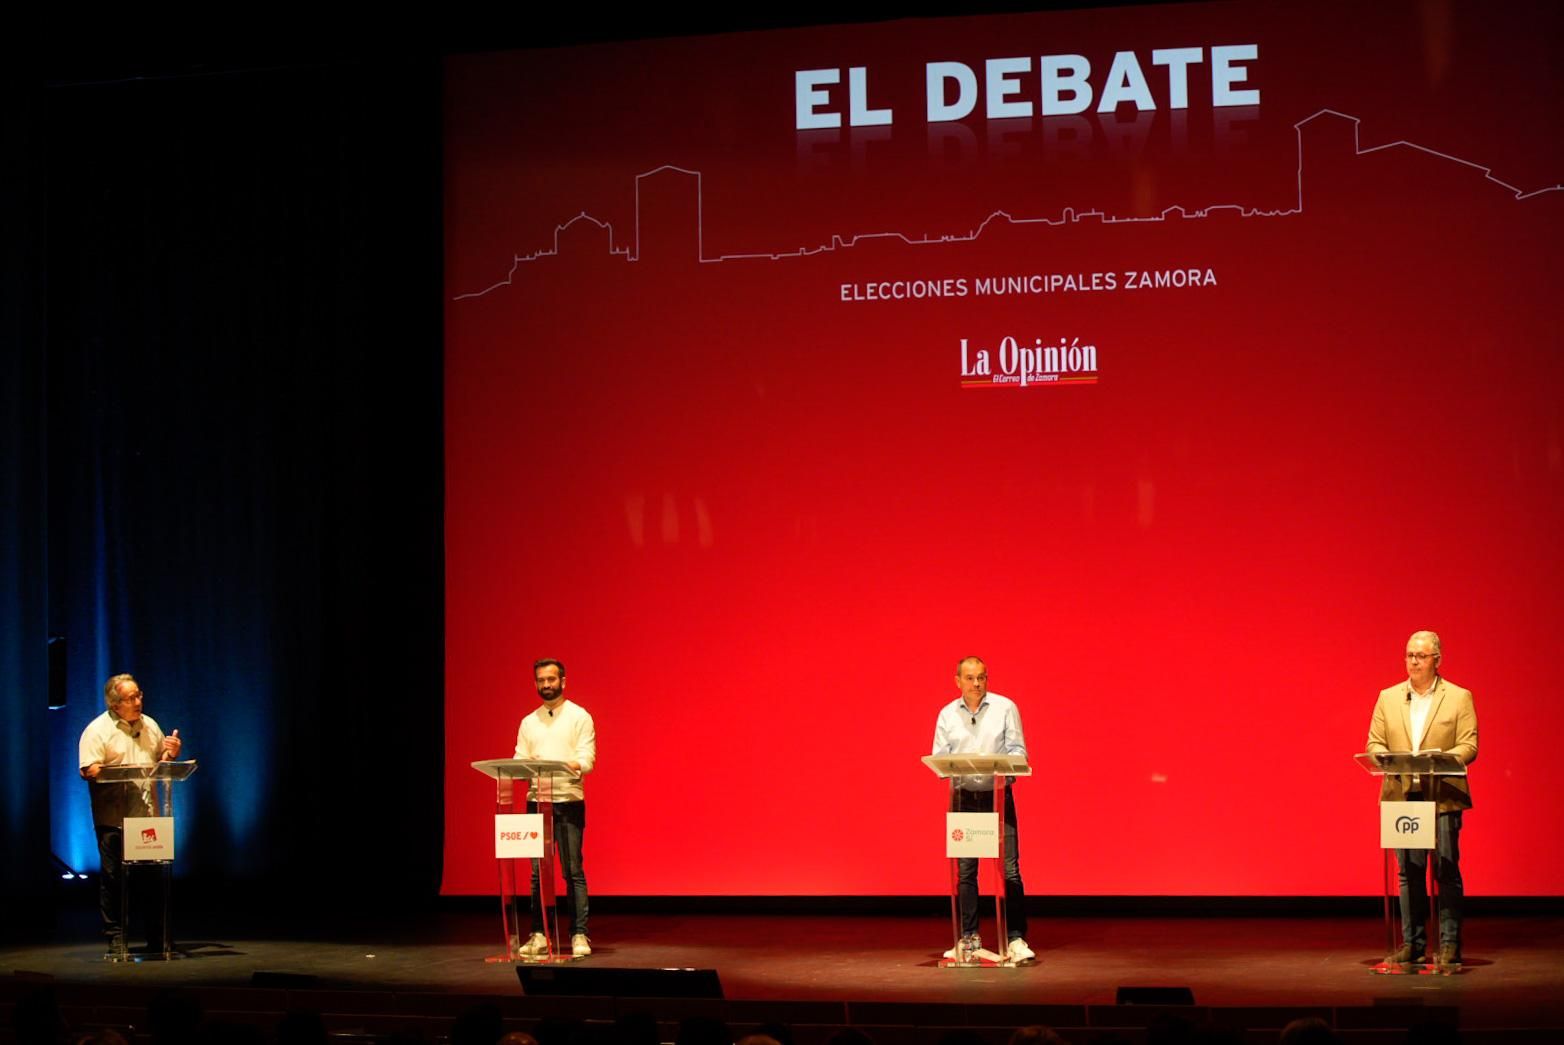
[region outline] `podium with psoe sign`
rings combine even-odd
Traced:
[[[1383,853],[1384,921],[1388,955],[1401,945],[1397,850],[1438,850],[1437,803],[1433,801],[1380,801],[1380,845]],[[1466,776],[1466,767],[1455,755],[1443,752],[1406,753],[1368,752],[1354,755],[1354,761],[1372,776]],[[1425,939],[1438,941],[1438,884],[1436,871],[1437,859],[1429,859],[1425,866],[1430,923]],[[1385,961],[1377,962],[1373,969],[1376,974],[1396,975],[1408,972],[1428,973],[1442,971],[1426,956],[1422,965],[1404,967]]]
[[[963,947],[959,911],[959,858],[975,858],[988,861],[992,870],[991,879],[994,883],[997,940],[1007,940],[1003,870],[1005,857],[1003,821],[1008,777],[1032,775],[1025,757],[981,754],[925,755],[921,761],[937,776],[949,782],[945,828],[946,852],[950,867],[953,956],[941,959],[938,965],[949,968],[1013,967],[1017,964],[1005,953],[998,953],[984,949],[969,951]],[[961,780],[972,776],[993,777],[993,812],[955,812]]]
[[[171,960],[174,956],[170,926],[171,875],[175,852],[175,820],[173,810],[173,785],[188,778],[198,768],[195,760],[103,767],[91,785],[139,787],[143,790],[146,806],[154,815],[145,817],[126,817],[122,823],[122,849],[120,883],[120,914],[122,927],[129,927],[131,912],[130,865],[151,866],[159,870],[157,887],[161,896],[160,952],[151,951],[137,957],[148,960]],[[108,961],[123,962],[132,960],[126,945],[126,934],[122,931],[105,956]]]
[[[487,962],[521,962],[539,964],[575,961],[568,946],[560,949],[555,895],[556,859],[553,825],[553,796],[557,782],[578,776],[564,761],[521,759],[493,759],[472,762],[471,767],[496,781],[494,845],[499,874],[504,954],[486,957]],[[543,929],[549,947],[541,954],[522,954],[522,944],[530,933],[530,918],[524,923],[519,898],[530,897],[530,878],[534,861],[537,865]],[[526,812],[529,792],[535,812]]]

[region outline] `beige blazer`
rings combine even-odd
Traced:
[[[1477,758],[1478,730],[1472,693],[1440,677],[1436,680],[1432,706],[1418,750],[1438,749],[1457,756],[1468,765]],[[1368,752],[1410,753],[1414,750],[1411,734],[1410,683],[1405,681],[1380,692],[1374,710],[1366,746]],[[1442,812],[1471,808],[1472,804],[1467,777],[1436,777],[1433,798]],[[1411,784],[1413,777],[1388,775],[1382,778],[1381,800],[1402,800]]]

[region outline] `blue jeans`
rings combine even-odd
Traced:
[[[556,858],[563,873],[571,898],[573,913],[572,935],[589,935],[589,904],[586,879],[582,859],[582,848],[586,817],[584,800],[553,803],[553,823]],[[543,919],[539,883],[539,861],[532,861],[531,891],[531,919],[533,932],[543,932]],[[536,812],[536,804],[529,802],[527,811]]]
[[[1027,930],[1026,901],[1019,866],[1018,831],[1013,789],[1006,788],[1004,815],[1004,860],[1003,867],[1007,937],[1012,940],[1025,937]],[[957,888],[961,935],[978,934],[979,920],[978,858],[959,858],[957,862]],[[955,793],[952,812],[994,812],[994,801],[992,791],[969,791],[957,789]]]
[[[1435,875],[1439,889],[1439,932],[1441,945],[1453,945],[1459,955],[1462,905],[1464,894],[1463,881],[1459,867],[1459,835],[1462,823],[1462,811],[1456,810],[1438,813]],[[1429,850],[1397,850],[1403,942],[1412,947],[1414,954],[1423,954],[1426,948],[1426,926],[1429,915],[1429,900],[1427,888],[1427,865]]]

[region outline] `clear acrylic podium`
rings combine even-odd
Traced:
[[[131,859],[122,839],[120,879],[120,913],[122,930],[105,955],[106,961],[125,962],[135,960],[172,960],[175,956],[170,926],[172,859]],[[123,766],[104,766],[92,782],[92,786],[138,786],[144,789],[151,816],[173,818],[174,784],[187,779],[198,767],[196,759]],[[150,951],[132,958],[126,944],[131,915],[131,872],[134,866],[152,866],[158,869],[157,888],[161,897],[160,951]]]
[[[1372,776],[1466,776],[1466,766],[1453,754],[1442,752],[1407,753],[1387,752],[1367,752],[1354,755],[1354,761]],[[1383,902],[1386,954],[1390,955],[1401,946],[1399,871],[1395,848],[1383,848]],[[1425,940],[1439,941],[1438,920],[1439,901],[1437,873],[1438,817],[1434,823],[1435,839],[1434,856],[1425,862],[1426,888],[1429,899],[1429,925],[1425,932]],[[1405,968],[1383,960],[1374,965],[1373,973],[1383,975],[1446,972],[1426,953],[1422,964]],[[1437,943],[1433,943],[1427,950],[1437,951]]]
[[[970,754],[924,756],[921,760],[936,776],[949,781],[946,810],[954,810],[961,779],[968,776],[994,777],[993,808],[999,823],[997,856],[986,859],[992,870],[990,877],[994,885],[997,941],[1007,941],[1004,877],[1005,847],[1004,816],[1008,776],[1031,776],[1031,770],[1024,757],[1002,755]],[[959,875],[957,858],[949,858],[953,957],[940,959],[939,966],[950,968],[1014,967],[1017,963],[1009,958],[1008,952],[998,953],[984,949],[969,952],[962,945],[959,903]]]
[[[553,824],[553,795],[556,782],[562,778],[578,776],[564,761],[517,759],[493,759],[472,762],[471,767],[496,781],[496,814],[525,813],[530,782],[531,798],[543,820],[543,858],[537,859],[497,857],[505,953],[485,958],[487,962],[561,963],[575,960],[568,945],[560,949],[555,893],[556,857]],[[542,955],[523,954],[520,949],[530,934],[530,917],[524,918],[522,897],[530,901],[532,864],[537,863],[543,931],[549,945]]]

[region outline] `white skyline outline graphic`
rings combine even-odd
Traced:
[[[1036,225],[1059,227],[1091,220],[1104,225],[1164,222],[1173,216],[1180,220],[1203,219],[1215,214],[1236,215],[1241,218],[1278,218],[1303,214],[1304,163],[1303,126],[1328,115],[1352,123],[1354,158],[1402,147],[1481,172],[1485,179],[1509,192],[1517,202],[1564,190],[1561,183],[1527,191],[1494,176],[1491,167],[1403,139],[1365,148],[1361,144],[1361,119],[1329,108],[1320,110],[1292,125],[1297,139],[1296,204],[1281,210],[1245,207],[1239,204],[1217,204],[1192,210],[1175,203],[1154,215],[1127,216],[1111,215],[1097,209],[1081,211],[1066,205],[1056,217],[1016,217],[1004,209],[993,211],[969,232],[915,237],[896,231],[832,234],[829,243],[790,250],[729,253],[706,257],[704,249],[703,173],[667,163],[634,176],[634,236],[632,245],[617,246],[614,226],[584,211],[554,227],[552,248],[514,256],[507,277],[483,289],[454,295],[453,301],[478,298],[513,284],[520,265],[560,255],[560,237],[575,225],[586,222],[608,232],[609,254],[632,263],[639,261],[642,180],[670,171],[695,178],[697,263],[714,264],[731,261],[774,261],[809,257],[849,249],[866,242],[895,240],[912,247],[976,242],[996,220],[1015,226]]]

